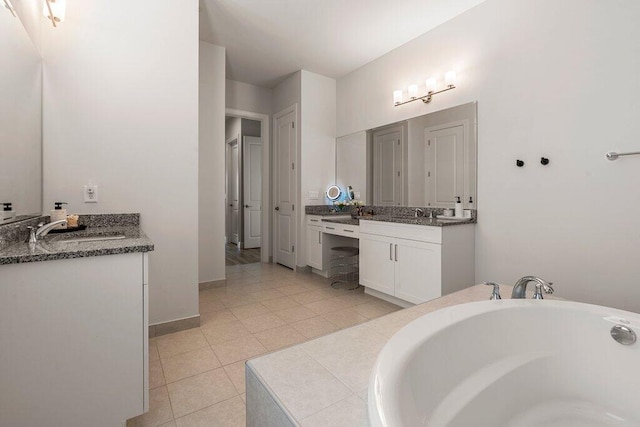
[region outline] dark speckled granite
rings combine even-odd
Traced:
[[[343,219],[333,218],[328,217],[330,218],[324,218],[323,217],[322,222],[327,222],[340,224],[347,225],[354,225],[358,226],[359,224],[359,219],[347,218]]]
[[[419,207],[425,212],[425,217],[416,218],[414,215],[417,207],[400,207],[378,206],[364,206],[364,212],[369,213],[374,212],[372,216],[359,217],[351,220],[335,219],[330,217],[350,214],[347,212],[331,212],[332,206],[328,205],[318,205],[316,206],[305,206],[305,212],[309,215],[318,215],[323,217],[322,221],[329,222],[333,222],[342,224],[359,225],[359,219],[367,220],[422,225],[435,226],[439,227],[473,223],[477,223],[477,210],[471,210],[472,216],[470,220],[460,220],[432,219],[428,217],[432,212],[434,217],[443,214],[444,208]]]
[[[139,226],[139,214],[109,214],[105,215],[80,215],[79,224],[88,225],[86,230],[60,234],[50,234],[41,239],[37,244],[31,245],[27,242],[28,236],[27,225],[35,225],[44,218],[48,222],[48,217],[16,223],[7,226],[16,226],[10,230],[1,230],[5,227],[0,227],[0,236],[10,236],[12,240],[6,240],[7,245],[0,247],[0,265],[96,256],[153,251],[154,245],[141,230]],[[70,242],[67,240],[85,237],[110,236],[125,235],[125,239],[85,242]]]

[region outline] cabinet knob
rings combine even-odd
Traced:
[[[279,211],[280,209],[277,205],[275,208],[276,211]]]

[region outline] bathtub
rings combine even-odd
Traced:
[[[564,301],[536,300],[502,300],[475,302],[446,308],[426,315],[410,323],[396,333],[380,352],[370,379],[368,397],[369,418],[372,426],[522,427],[537,426],[640,426],[640,341],[630,345],[623,345],[614,340],[610,332],[615,325],[625,325],[640,335],[640,315],[605,307]]]

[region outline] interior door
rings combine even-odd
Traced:
[[[465,134],[463,125],[455,126],[437,129],[425,129],[425,140],[426,190],[425,199],[428,206],[441,207],[452,207],[459,195],[464,203],[466,197],[464,186],[465,169],[464,144]]]
[[[238,140],[236,139],[229,143],[230,162],[228,172],[228,186],[229,184],[228,199],[229,209],[228,209],[230,229],[229,237],[231,243],[238,244],[239,242],[239,225],[240,221],[239,214],[239,153]]]
[[[244,229],[243,237],[244,239],[244,248],[256,248],[261,246],[262,192],[262,140],[258,137],[244,137],[243,142],[243,177]]]
[[[294,208],[295,186],[295,168],[296,132],[295,125],[296,115],[294,110],[276,118],[275,129],[274,159],[275,171],[275,222],[274,229],[275,239],[274,262],[281,264],[290,268],[295,268],[295,240],[296,236]]]
[[[373,171],[373,185],[374,205],[391,206],[397,206],[402,205],[404,184],[402,128],[397,126],[396,128],[378,131],[374,132],[373,139],[373,160],[374,164]]]

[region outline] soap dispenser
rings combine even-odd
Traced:
[[[461,218],[464,216],[463,209],[463,205],[462,205],[460,196],[456,196],[457,200],[455,204],[455,217],[460,218]]]
[[[8,203],[2,203],[4,207],[3,208],[2,215],[0,218],[3,220],[7,220],[15,217],[15,212],[12,208],[12,203],[10,202],[6,202]]]
[[[50,211],[50,221],[52,222],[60,220],[67,220],[67,210],[63,209],[62,205],[66,205],[66,202],[55,202],[54,205],[55,205],[54,209]],[[66,229],[68,225],[64,224],[60,224],[53,229]]]

